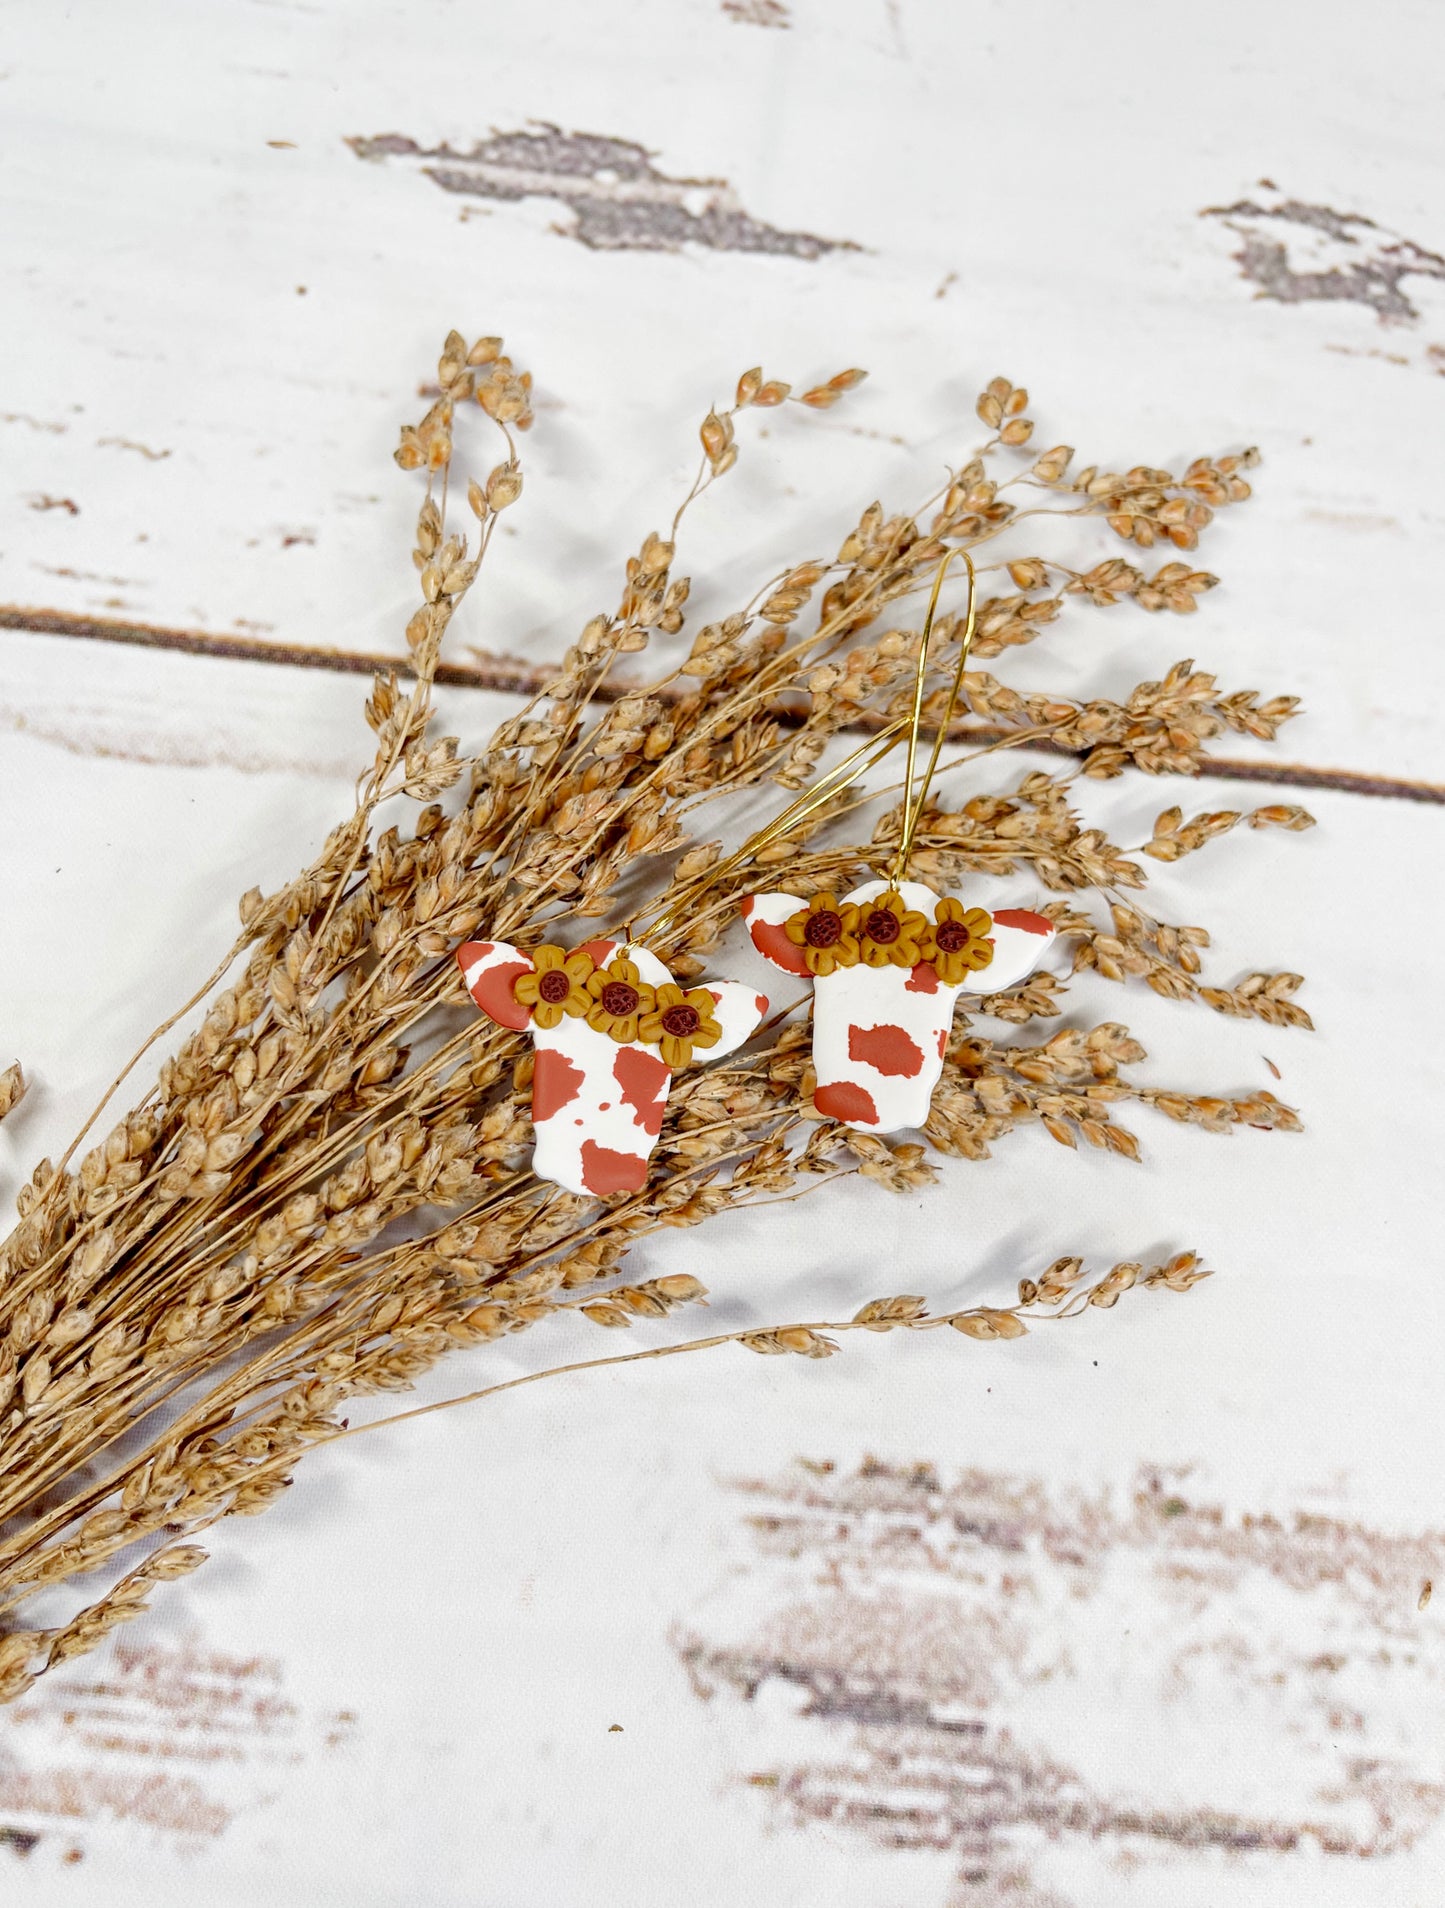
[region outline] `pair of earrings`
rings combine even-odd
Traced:
[[[913,791],[929,637],[948,559],[940,566],[922,633],[912,712],[824,776],[712,875],[714,880],[780,836],[892,749],[905,726],[909,740],[900,844],[888,877],[868,881],[841,898],[824,892],[807,901],[781,890],[745,897],[740,911],[754,946],[773,966],[813,982],[815,1103],[820,1113],[865,1132],[884,1133],[924,1125],[942,1067],[957,998],[964,992],[1000,993],[1032,973],[1056,936],[1052,922],[1027,908],[993,911],[966,905],[907,878],[913,840],[959,693],[975,625],[974,566],[963,552],[969,571],[968,615],[952,687],[921,784]],[[500,1025],[533,1035],[534,1172],[570,1192],[596,1196],[641,1190],[662,1125],[674,1070],[728,1056],[750,1038],[769,1010],[768,998],[745,984],[722,980],[685,988],[642,941],[599,938],[571,950],[548,943],[528,952],[503,942],[471,941],[456,951],[466,986],[477,1006]]]

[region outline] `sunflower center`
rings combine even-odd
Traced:
[[[697,1032],[701,1024],[701,1015],[695,1007],[684,1002],[673,1005],[664,1012],[661,1023],[663,1030],[670,1036],[677,1038],[689,1038]]]
[[[897,916],[890,910],[878,909],[869,914],[865,921],[864,932],[877,945],[891,945],[900,938],[901,924]]]
[[[968,926],[962,921],[949,919],[937,924],[935,931],[935,939],[938,946],[943,953],[954,953],[964,950],[969,944],[972,937]]]
[[[561,969],[551,969],[544,973],[538,980],[538,994],[543,1001],[552,1004],[560,1004],[568,998],[571,990],[571,983],[567,974]]]
[[[835,911],[824,909],[810,914],[805,927],[805,942],[811,947],[822,949],[836,945],[843,935],[843,924],[841,916]]]
[[[605,1011],[614,1018],[626,1019],[636,1012],[640,1004],[640,997],[636,989],[628,983],[613,980],[604,987],[601,994],[601,1003]]]

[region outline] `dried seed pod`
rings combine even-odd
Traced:
[[[401,434],[395,461],[420,479],[405,667],[375,676],[365,706],[371,753],[353,812],[284,886],[245,894],[235,957],[134,1114],[21,1188],[18,1224],[0,1247],[0,1511],[19,1548],[0,1572],[6,1602],[59,1589],[138,1545],[167,1545],[64,1625],[0,1638],[0,1700],[99,1640],[202,1552],[167,1536],[272,1505],[309,1448],[342,1432],[336,1407],[353,1393],[404,1391],[449,1352],[572,1316],[635,1332],[607,1357],[656,1356],[668,1314],[707,1295],[686,1273],[622,1283],[634,1245],[755,1198],[790,1198],[853,1171],[883,1190],[912,1193],[938,1171],[923,1144],[848,1129],[816,1102],[810,1028],[782,1013],[709,1072],[678,1072],[640,1185],[586,1196],[541,1188],[528,1166],[533,1107],[566,1086],[513,1027],[462,1028],[450,954],[455,942],[502,934],[527,960],[570,919],[611,935],[629,909],[674,922],[660,952],[686,991],[762,865],[800,903],[869,882],[893,856],[900,817],[836,819],[867,800],[863,787],[840,794],[738,870],[714,841],[690,847],[702,801],[809,783],[850,728],[866,738],[907,715],[921,600],[947,550],[988,537],[1010,582],[978,608],[974,662],[1048,639],[1059,619],[1133,599],[1150,612],[1193,613],[1215,580],[1182,556],[1145,569],[1118,556],[1077,575],[1047,549],[1010,541],[1012,447],[1033,434],[1027,391],[995,378],[977,407],[993,437],[917,516],[868,505],[829,563],[785,565],[740,608],[722,599],[688,649],[621,687],[613,665],[680,629],[691,582],[673,575],[682,530],[648,533],[623,565],[615,614],[592,615],[558,664],[451,661],[490,686],[528,699],[469,760],[434,724],[434,689],[451,620],[477,581],[498,513],[519,500],[533,386],[496,339],[450,333],[439,351],[440,392]],[[1090,777],[1199,773],[1226,732],[1270,740],[1296,710],[1294,698],[1227,689],[1186,661],[1113,697],[1017,689],[976,666],[964,671],[961,706],[990,744],[1028,737],[1073,760],[1059,770],[967,789],[918,818],[917,866],[942,891],[1000,872],[1027,881],[1087,994],[1106,980],[1275,1027],[1308,1025],[1293,972],[1258,969],[1228,989],[1203,984],[1204,930],[1160,922],[1120,896],[1239,824],[1236,811],[1163,812],[1146,847],[1131,858],[1083,815]],[[969,1003],[1007,1028],[993,1040],[965,1013],[929,1027],[942,1065],[925,1135],[934,1151],[983,1162],[1025,1124],[1123,1160],[1139,1150],[1120,1117],[1128,1101],[1207,1133],[1296,1130],[1299,1117],[1266,1091],[1227,1097],[1137,1085],[1126,1071],[1145,1056],[1120,1023],[1015,1033],[1075,1007],[1066,973],[1045,971]],[[1033,458],[1030,477],[1141,548],[1193,549],[1218,511],[1246,496],[1254,454],[1194,459],[1180,477],[1146,462],[1109,470],[1058,445]],[[709,1335],[763,1354],[826,1358],[854,1331],[952,1330],[983,1341],[1024,1334],[1016,1309],[981,1307],[931,1320],[919,1296],[865,1304],[852,1318]],[[1019,1309],[1106,1310],[1134,1285],[1181,1292],[1207,1275],[1191,1253],[1145,1271],[1126,1261],[1091,1286],[1073,1258],[1019,1281]],[[793,391],[755,366],[739,379],[734,410],[704,420],[702,489],[737,459],[739,429]],[[944,612],[934,622],[922,727],[940,722],[961,620]],[[485,482],[456,469],[457,449],[493,419],[504,447]],[[851,370],[800,390],[804,409],[827,410],[862,374]],[[1305,811],[1278,802],[1249,814],[1250,828],[1307,828]],[[445,512],[463,493],[480,533],[466,539]],[[115,1470],[114,1494],[95,1502],[73,1484]],[[0,1114],[18,1102],[24,1076],[0,1073]],[[74,1495],[76,1516],[40,1524]]]

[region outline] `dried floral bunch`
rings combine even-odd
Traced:
[[[1198,459],[1186,471],[1073,469],[1068,446],[1030,455],[1026,391],[996,378],[977,403],[988,437],[919,512],[864,511],[833,561],[803,560],[690,638],[645,686],[612,681],[614,664],[682,631],[690,583],[674,566],[684,511],[735,463],[743,414],[788,401],[828,408],[863,375],[850,370],[800,395],[755,369],[701,426],[702,465],[666,536],[649,534],[628,561],[617,611],[591,617],[536,698],[472,755],[432,730],[432,686],[443,639],[523,484],[516,436],[530,424],[530,381],[489,337],[471,346],[453,331],[439,363],[440,396],[396,453],[426,484],[413,553],[422,599],[406,629],[407,665],[375,679],[365,711],[376,745],[352,812],[286,887],[241,899],[241,933],[208,981],[151,1040],[203,1005],[204,1013],[139,1104],[97,1144],[35,1168],[0,1256],[0,1697],[9,1697],[140,1609],[150,1586],[204,1560],[191,1538],[221,1516],[265,1510],[308,1448],[347,1433],[337,1409],[353,1393],[403,1390],[446,1353],[577,1313],[605,1328],[658,1318],[705,1295],[688,1275],[623,1282],[621,1262],[638,1241],[748,1200],[788,1198],[854,1171],[899,1192],[935,1179],[926,1148],[844,1129],[811,1105],[806,994],[728,1060],[677,1077],[648,1183],[640,1193],[589,1200],[543,1184],[529,1171],[528,1040],[479,1018],[466,1000],[452,950],[479,930],[529,949],[575,947],[603,917],[647,940],[683,986],[698,975],[749,889],[781,883],[805,901],[887,871],[902,823],[896,799],[858,842],[866,790],[848,788],[740,862],[697,834],[702,805],[767,785],[803,789],[840,733],[883,728],[908,708],[921,634],[895,618],[957,547],[1003,586],[980,600],[973,658],[981,662],[1041,637],[1073,601],[1187,614],[1216,579],[1178,559],[1150,573],[1119,557],[1078,572],[1054,556],[983,554],[1055,517],[1097,519],[1135,547],[1193,551],[1214,510],[1245,498],[1251,455]],[[1145,867],[1075,813],[1075,778],[1195,772],[1226,729],[1271,739],[1295,701],[1231,691],[1182,661],[1120,701],[1025,694],[978,667],[965,673],[956,734],[972,760],[1033,744],[1073,759],[921,816],[913,866],[929,882],[1024,870],[1056,897],[1047,912],[1073,944],[1073,969],[1271,1023],[1307,1024],[1292,974],[1257,973],[1230,990],[1202,979],[1203,929],[1160,922],[1120,894],[1145,887]],[[925,1136],[936,1150],[977,1160],[1021,1123],[1133,1157],[1138,1143],[1115,1115],[1130,1101],[1213,1131],[1298,1124],[1268,1092],[1235,1099],[1133,1085],[1124,1071],[1143,1051],[1115,1020],[1000,1042],[959,1016]],[[972,1338],[1018,1337],[1025,1319],[1109,1305],[1136,1280],[1182,1291],[1204,1273],[1190,1253],[1148,1271],[1126,1262],[1089,1286],[1072,1259],[1019,1286],[1018,1304],[929,1318],[914,1296],[880,1299],[838,1329],[952,1326]],[[1174,862],[1232,826],[1305,828],[1301,809],[1268,805],[1248,815],[1163,813],[1140,856]],[[451,525],[455,431],[473,404],[502,432],[506,457],[465,491],[473,528]],[[817,1357],[835,1348],[817,1322],[742,1332],[629,1354],[647,1358],[718,1342]],[[1059,1016],[1069,982],[1041,973],[983,1008],[1019,1028]],[[101,1571],[111,1586],[59,1627],[19,1628],[26,1599]],[[933,624],[924,728],[939,721],[960,635],[955,617]],[[0,1115],[24,1092],[15,1066],[0,1077]]]

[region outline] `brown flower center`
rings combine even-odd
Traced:
[[[938,924],[935,930],[935,940],[940,950],[948,954],[959,952],[968,947],[972,939],[972,934],[966,923],[958,920],[948,919]]]
[[[836,945],[842,937],[843,925],[841,916],[835,911],[824,909],[810,914],[805,927],[805,943],[813,948],[822,949]]]
[[[550,1004],[560,1004],[568,998],[571,990],[571,983],[567,974],[561,969],[552,969],[545,972],[538,980],[538,993],[541,1000]]]
[[[640,997],[636,989],[628,983],[613,980],[604,987],[601,994],[601,1004],[607,1014],[615,1018],[624,1019],[636,1013],[640,1004]]]
[[[891,945],[900,938],[901,924],[898,918],[891,910],[877,909],[867,916],[864,926],[865,935],[877,945]]]
[[[661,1024],[664,1031],[670,1036],[683,1039],[692,1037],[701,1026],[701,1015],[696,1008],[686,1003],[677,1003],[663,1013]]]

